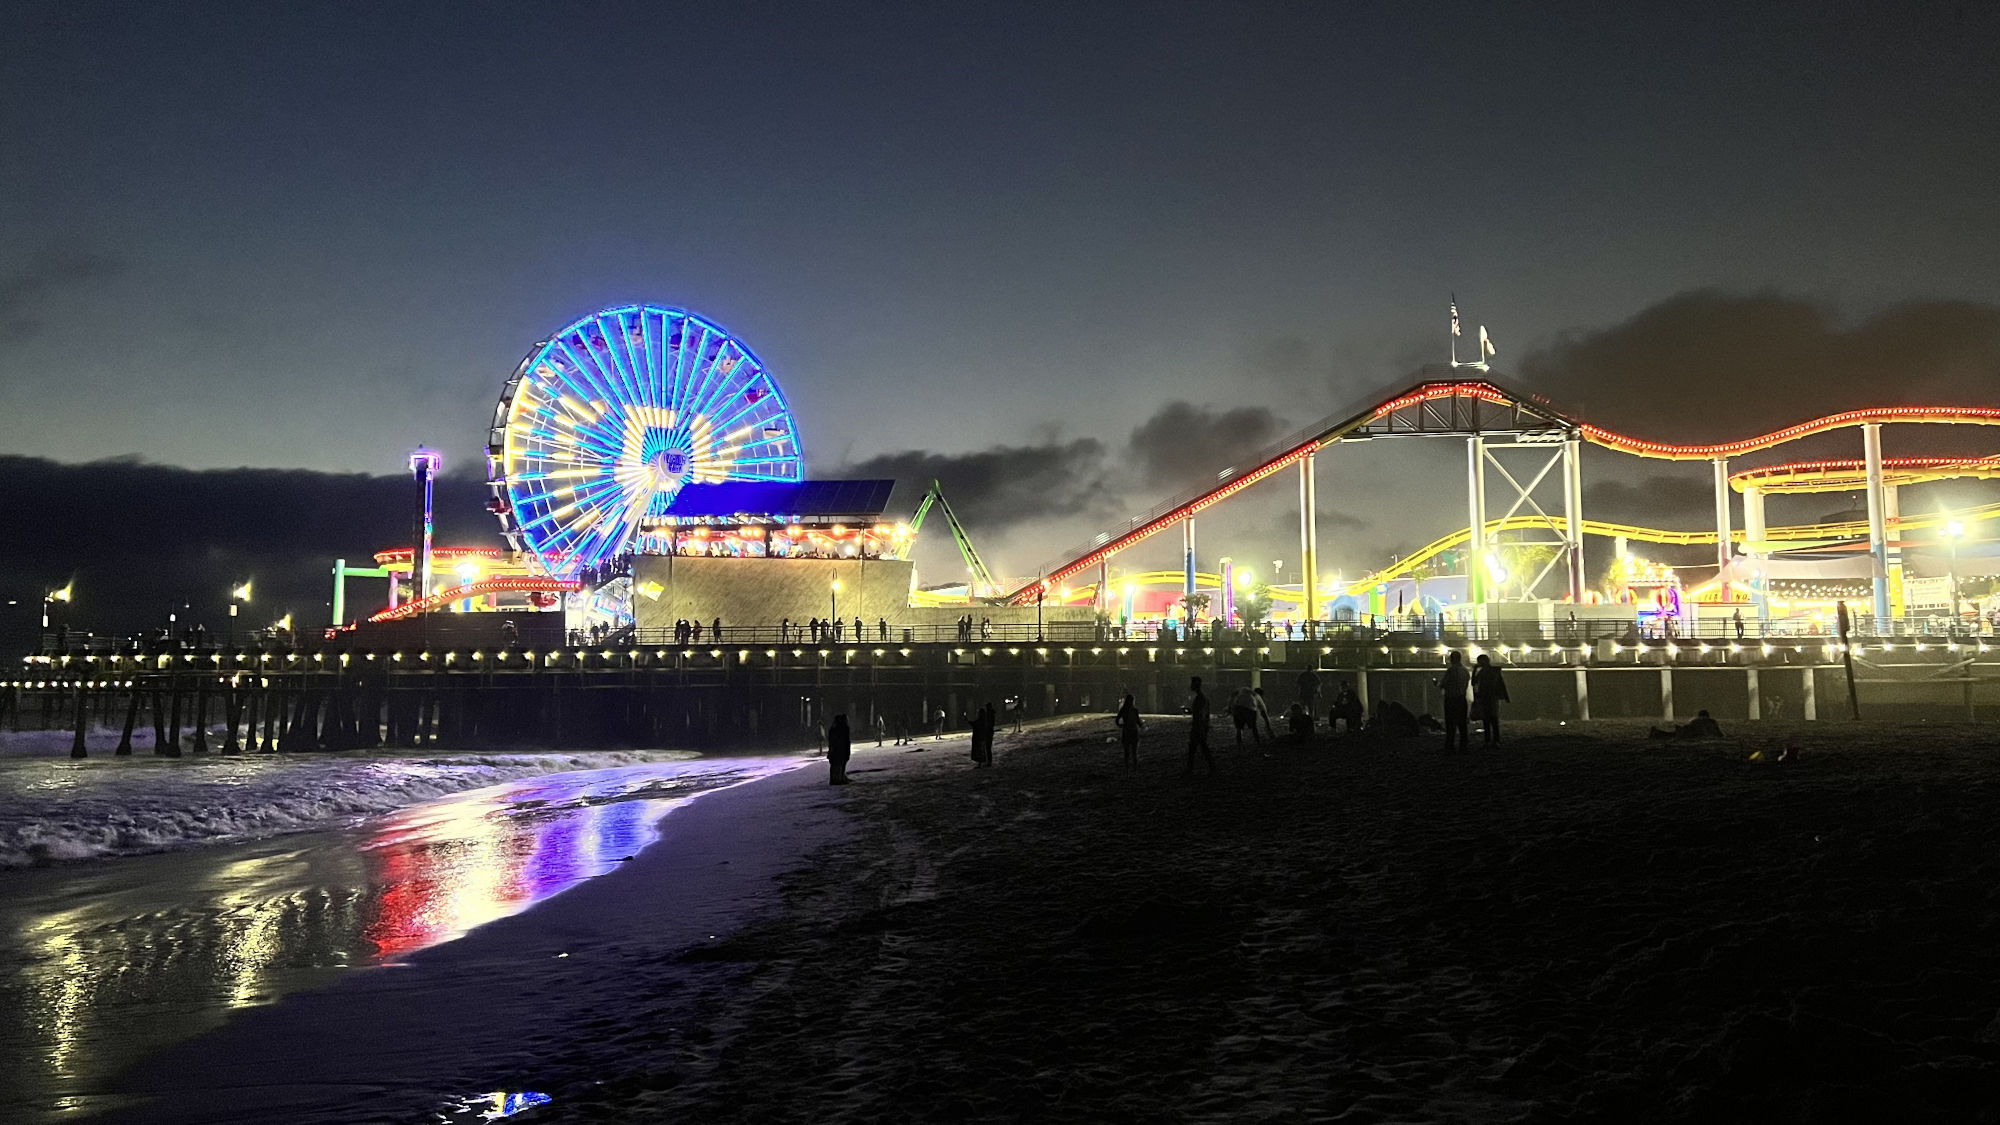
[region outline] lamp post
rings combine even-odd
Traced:
[[[234,649],[234,626],[239,613],[240,605],[250,603],[253,581],[246,581],[231,590],[230,601],[228,608],[229,622],[228,642],[230,647]]]
[[[61,602],[67,604],[72,601],[73,589],[73,583],[66,583],[64,587],[46,593],[43,600],[42,623],[42,630],[45,635],[50,627],[52,605],[56,602]],[[67,647],[66,637],[63,647]]]
[[[830,626],[840,620],[838,608],[838,594],[841,589],[839,579],[833,579],[830,584]]]
[[[1956,568],[1956,543],[1964,535],[1965,525],[1960,521],[1947,521],[1941,533],[1948,545],[1948,571],[1951,593],[1951,620],[1950,633],[1955,636],[1960,623],[1961,604],[1959,579]]]
[[[1037,641],[1042,643],[1045,639],[1043,620],[1043,603],[1047,588],[1045,582],[1038,585],[1036,591],[1037,623]]]

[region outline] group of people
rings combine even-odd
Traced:
[[[855,643],[865,642],[867,635],[866,625],[860,616],[853,618],[851,634],[841,618],[820,619],[815,617],[802,624],[794,624],[787,618],[781,619],[779,630],[781,643],[797,640],[818,644],[840,643],[850,639]],[[886,643],[889,635],[889,627],[886,618],[878,618],[876,633],[878,641]]]
[[[704,626],[700,620],[678,619],[674,626],[674,642],[679,645],[701,644],[704,634]],[[718,615],[710,624],[708,634],[714,643],[720,643],[722,636],[722,620]]]
[[[957,620],[957,641],[962,642],[969,642],[975,639],[975,631],[978,639],[991,639],[991,623],[989,618],[981,618],[976,624],[972,615],[968,613]]]
[[[1475,712],[1481,721],[1484,745],[1496,748],[1500,743],[1499,704],[1509,699],[1502,671],[1483,653],[1478,656],[1474,667],[1468,671],[1461,653],[1455,650],[1449,654],[1444,674],[1437,682],[1442,698],[1447,752],[1469,752],[1469,719]],[[1470,705],[1468,709],[1468,689],[1470,693]]]

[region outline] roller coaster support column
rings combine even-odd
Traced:
[[[1877,635],[1886,635],[1891,626],[1891,611],[1888,587],[1886,517],[1880,424],[1870,423],[1863,426],[1867,510],[1873,575],[1873,610]]]
[[[1731,520],[1727,460],[1723,457],[1713,458],[1713,467],[1719,577],[1725,572],[1731,561]],[[1724,580],[1720,586],[1720,592],[1726,600],[1729,596],[1729,584]]]
[[[1581,507],[1581,471],[1580,460],[1581,440],[1571,439],[1564,444],[1563,485],[1563,497],[1567,562],[1568,594],[1571,604],[1581,604],[1585,591],[1585,577]]]
[[[1475,436],[1468,439],[1468,463],[1469,531],[1467,558],[1467,602],[1473,606],[1486,602],[1486,580],[1487,552],[1485,486],[1485,450],[1483,437]]]
[[[1189,516],[1183,520],[1184,559],[1183,615],[1191,625],[1193,618],[1193,611],[1189,606],[1196,593],[1196,562],[1193,518]]]
[[[1885,528],[1886,572],[1891,616],[1900,620],[1907,612],[1907,603],[1900,543],[1901,538],[1899,497],[1898,486],[1884,483],[1883,502]]]
[[[1760,561],[1767,555],[1767,528],[1765,516],[1765,498],[1762,488],[1750,486],[1743,491],[1745,553]],[[1768,580],[1759,573],[1751,579],[1751,590],[1760,627],[1769,621]]]
[[[1301,460],[1300,491],[1301,522],[1302,608],[1304,619],[1309,623],[1318,619],[1318,593],[1317,588],[1315,454],[1309,453]]]

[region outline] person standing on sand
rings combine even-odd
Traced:
[[[1510,701],[1501,670],[1486,654],[1481,654],[1471,675],[1474,709],[1482,721],[1484,746],[1498,746],[1500,742],[1499,703]]]
[[[1300,672],[1297,678],[1297,697],[1309,717],[1315,713],[1318,690],[1318,677],[1316,672],[1310,668]]]
[[[1213,776],[1215,772],[1214,760],[1209,745],[1209,732],[1211,713],[1209,701],[1202,691],[1202,681],[1200,677],[1192,677],[1190,683],[1190,697],[1188,708],[1191,720],[1187,762],[1183,773],[1184,777],[1192,776],[1197,753],[1201,756],[1206,765],[1208,775]]]
[[[1120,731],[1120,738],[1123,751],[1123,764],[1128,767],[1137,767],[1136,755],[1140,732],[1143,727],[1143,720],[1132,695],[1127,693],[1114,719]]]
[[[988,702],[979,709],[973,720],[973,744],[972,755],[977,767],[985,768],[993,765],[993,750],[997,721],[996,711],[992,703]]]
[[[874,722],[876,741],[877,747],[882,747],[887,731],[887,717],[878,710],[875,715]]]
[[[835,715],[832,727],[828,733],[828,759],[831,785],[847,785],[846,768],[851,756],[851,735],[846,714]]]
[[[1461,653],[1455,650],[1450,653],[1443,676],[1437,681],[1442,697],[1442,705],[1447,753],[1469,751],[1469,732],[1467,691],[1470,681]]]

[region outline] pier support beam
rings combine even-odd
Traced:
[[[1891,611],[1888,587],[1888,565],[1885,502],[1880,423],[1863,424],[1867,510],[1872,561],[1873,609],[1877,635],[1891,635]]]
[[[1753,721],[1762,720],[1759,674],[1759,669],[1753,666],[1745,669],[1746,675],[1748,718]]]
[[[1671,665],[1663,665],[1659,670],[1661,706],[1664,721],[1668,724],[1675,723],[1675,703]]]
[[[1743,507],[1745,550],[1756,562],[1761,562],[1768,554],[1764,491],[1755,485],[1744,488]],[[1763,574],[1759,572],[1751,579],[1751,588],[1761,635],[1769,618],[1768,580]]]
[[[1302,587],[1302,615],[1305,621],[1312,622],[1318,620],[1316,500],[1315,469],[1316,454],[1308,453],[1300,463],[1301,555]]]
[[[1816,696],[1816,677],[1814,668],[1809,665],[1803,668],[1802,713],[1805,721],[1817,721]]]
[[[1885,571],[1891,618],[1900,619],[1907,614],[1907,600],[1904,582],[1904,571],[1900,543],[1901,538],[1899,493],[1898,486],[1885,483],[1882,490],[1885,531],[1884,541],[1885,557]]]
[[[1590,698],[1587,669],[1581,665],[1574,669],[1574,677],[1577,717],[1581,721],[1587,721],[1591,719]]]

